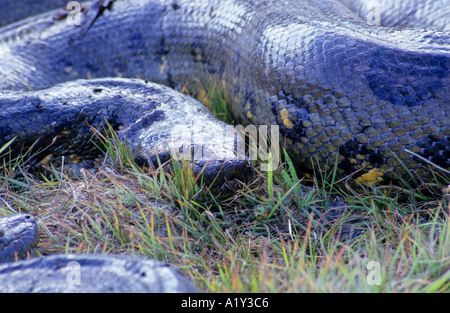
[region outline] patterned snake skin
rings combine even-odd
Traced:
[[[89,27],[72,25],[64,19],[54,19],[54,12],[3,27],[0,31],[0,88],[12,90],[42,89],[63,82],[81,78],[116,77],[131,77],[144,78],[180,89],[186,86],[192,90],[200,83],[207,85],[213,82],[226,86],[234,115],[241,124],[280,125],[281,143],[286,148],[300,173],[310,173],[315,165],[326,169],[339,160],[338,176],[353,174],[361,182],[393,179],[396,175],[405,176],[405,166],[423,177],[430,176],[429,167],[409,150],[445,169],[450,169],[450,51],[449,14],[438,16],[437,20],[448,19],[429,27],[413,27],[395,28],[372,25],[339,2],[331,0],[282,0],[278,1],[250,0],[115,0]],[[88,9],[83,17],[94,20],[95,10]]]
[[[16,258],[21,259],[33,254],[33,251],[37,244],[39,239],[39,233],[37,224],[34,216],[27,214],[16,214],[14,215],[4,217],[0,215],[0,263],[14,261]]]

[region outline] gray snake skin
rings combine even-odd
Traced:
[[[202,173],[203,182],[211,186],[212,190],[219,192],[225,183],[236,178],[244,179],[252,174],[244,155],[240,160],[233,149],[245,143],[238,141],[238,133],[226,124],[217,120],[203,105],[189,97],[164,86],[136,79],[108,78],[72,81],[43,90],[16,93],[6,92],[0,95],[0,121],[4,122],[0,129],[3,136],[1,143],[14,140],[9,147],[14,151],[21,152],[31,147],[40,149],[43,158],[32,158],[28,163],[34,167],[54,161],[61,155],[66,156],[65,162],[73,174],[79,174],[80,168],[92,168],[96,166],[95,158],[99,155],[99,143],[91,129],[106,133],[105,120],[116,130],[119,138],[126,141],[138,165],[150,167],[168,162],[171,156],[178,155],[178,159],[190,159],[195,174]],[[202,147],[201,152],[191,156],[190,140]],[[210,133],[217,135],[211,139]],[[173,124],[175,119],[179,125]]]
[[[70,25],[64,20],[54,19],[55,11],[6,26],[0,32],[0,89],[8,90],[37,90],[80,78],[121,77],[143,78],[179,89],[185,87],[193,91],[199,83],[207,85],[213,82],[226,86],[234,115],[241,124],[280,125],[281,143],[289,153],[300,174],[311,173],[315,164],[324,169],[339,161],[338,176],[358,173],[354,176],[360,181],[389,181],[397,175],[405,176],[406,171],[399,161],[422,177],[430,177],[429,167],[423,161],[408,152],[413,152],[445,169],[450,169],[450,34],[445,30],[418,27],[392,28],[369,24],[337,1],[285,0],[281,1],[233,0],[190,1],[176,0],[116,0],[88,27]],[[95,11],[88,9],[84,14],[92,19]],[[449,25],[448,20],[439,25]],[[448,14],[440,18],[450,19]],[[178,123],[175,115],[172,123]]]
[[[39,232],[36,220],[32,215],[20,213],[8,216],[0,216],[0,293],[11,292],[34,292],[38,293],[49,292],[54,293],[69,292],[94,293],[105,292],[110,293],[115,292],[152,293],[197,292],[197,290],[187,277],[174,267],[162,262],[148,258],[135,256],[90,254],[59,254],[27,260],[19,260],[33,256],[34,251],[39,239]]]
[[[39,233],[35,218],[29,214],[14,214],[16,215],[5,217],[0,217],[0,263],[13,261],[16,259],[26,258],[27,254],[32,255],[33,251],[37,244],[39,239]]]
[[[208,182],[219,176],[220,181],[246,177],[247,160],[236,160],[235,147],[241,143],[232,131],[229,141],[217,143],[214,135],[228,131],[223,123],[218,122],[197,102],[172,90],[137,78],[147,79],[179,89],[186,86],[194,91],[199,84],[224,83],[235,115],[242,124],[280,125],[282,143],[290,154],[300,173],[311,173],[313,162],[326,169],[337,158],[340,177],[358,171],[357,178],[361,183],[392,179],[406,173],[399,160],[422,177],[430,175],[422,160],[411,155],[407,149],[445,169],[450,169],[450,63],[449,6],[446,0],[426,1],[378,1],[384,26],[401,25],[407,28],[389,28],[365,23],[369,8],[358,2],[344,0],[360,17],[336,1],[282,0],[277,1],[237,0],[188,1],[176,0],[135,0],[95,1],[83,14],[89,22],[79,26],[67,25],[59,10],[10,24],[14,21],[66,4],[58,0],[45,1],[25,0],[17,4],[10,1],[0,0],[0,39],[0,147],[16,136],[12,149],[17,152],[31,146],[43,148],[47,155],[72,157],[93,155],[89,125],[99,126],[106,119],[149,162],[156,152],[161,155],[161,143],[173,134],[174,125],[198,121],[200,132],[211,134],[198,143],[214,152],[217,158],[206,172]],[[80,255],[58,255],[8,263],[31,255],[40,237],[34,217],[27,213],[0,218],[0,264],[0,292],[196,292],[195,287],[173,267],[150,259],[127,256]],[[81,284],[73,286],[68,283],[69,262],[80,265]],[[386,20],[383,15],[399,6],[403,14]],[[206,160],[197,160],[198,171],[208,165]],[[97,15],[103,3],[108,4],[108,10]],[[425,17],[423,27],[416,25],[419,16]],[[175,137],[186,142],[181,131]],[[198,124],[189,131],[199,130]]]

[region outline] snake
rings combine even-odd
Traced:
[[[40,148],[40,164],[65,155],[71,162],[89,166],[84,160],[96,155],[92,126],[106,129],[105,121],[118,131],[120,138],[131,144],[137,159],[147,165],[168,157],[167,142],[188,157],[191,141],[201,146],[206,158],[195,157],[197,172],[204,171],[207,181],[225,181],[248,176],[248,160],[236,153],[237,147],[246,142],[233,129],[214,118],[202,104],[176,91],[186,88],[195,94],[200,85],[216,84],[225,88],[234,117],[244,125],[274,125],[279,127],[281,143],[289,154],[299,173],[310,174],[316,165],[325,170],[338,161],[337,175],[356,175],[355,180],[364,183],[393,180],[411,170],[423,177],[431,176],[430,163],[445,170],[450,168],[450,64],[449,7],[444,1],[402,1],[380,0],[374,4],[359,1],[263,0],[116,0],[87,2],[80,6],[81,12],[69,19],[70,14],[57,8],[67,4],[60,0],[40,1],[24,0],[20,4],[0,0],[0,147],[10,144],[12,154]],[[33,215],[23,213],[0,218],[0,264],[0,289],[7,292],[140,291],[173,292],[193,292],[197,290],[177,270],[153,260],[128,256],[79,255],[57,255],[12,262],[32,256],[40,235]],[[67,273],[70,261],[82,266],[83,288],[69,286]],[[74,24],[78,17],[85,21]]]
[[[450,169],[450,42],[448,5],[443,1],[401,1],[404,7],[412,9],[396,20],[416,19],[403,24],[389,21],[386,26],[382,24],[387,11],[374,11],[369,7],[347,7],[345,1],[325,0],[208,0],[112,0],[84,3],[78,16],[67,14],[58,9],[11,23],[10,18],[0,30],[0,84],[3,115],[0,126],[1,138],[26,138],[28,148],[31,141],[39,139],[44,142],[43,150],[54,157],[65,154],[85,156],[82,149],[61,147],[70,137],[65,134],[78,134],[91,120],[85,117],[64,119],[63,109],[78,107],[78,117],[89,111],[91,103],[86,100],[115,84],[128,85],[126,101],[116,94],[111,96],[111,101],[128,109],[141,100],[143,91],[136,86],[152,81],[179,91],[186,89],[199,94],[199,86],[217,85],[223,87],[236,123],[245,127],[277,126],[279,130],[278,144],[287,152],[299,175],[309,176],[318,169],[327,171],[334,168],[338,177],[351,176],[358,183],[392,182],[413,172],[420,177],[434,177],[432,168]],[[139,136],[137,131],[129,132],[126,139],[137,144],[135,150],[143,150],[140,156],[148,161],[153,153],[148,144],[185,120],[179,110],[171,110],[172,104],[159,113],[159,120],[168,121],[146,136]],[[111,119],[118,129],[152,127],[153,119],[142,122],[140,115],[153,115],[140,110],[135,120],[116,118],[118,110],[109,111],[106,102],[100,119]],[[17,105],[21,99],[29,99],[35,110],[28,125],[36,131],[21,135],[24,125],[4,127],[13,114],[5,108],[14,107],[17,121],[27,105]],[[230,153],[218,163],[211,163],[215,171],[224,164],[233,164],[226,179],[243,176],[246,160],[233,161],[237,154]],[[54,106],[51,117],[56,121],[65,121],[66,126],[57,129],[37,123],[49,106]],[[206,137],[201,145],[207,145],[217,133],[203,128]],[[394,1],[382,1],[378,8],[392,10]],[[80,97],[79,106],[63,97],[66,89],[70,99]],[[55,148],[50,151],[44,137],[50,138]],[[229,147],[235,152],[237,138],[233,142]]]
[[[22,259],[27,257],[27,255],[33,255],[33,252],[39,240],[39,232],[35,217],[31,214],[19,213],[21,214],[16,214],[6,217],[0,217],[0,263],[9,262],[18,259]]]
[[[126,255],[90,254],[55,254],[50,256],[34,257],[34,252],[39,240],[39,232],[38,223],[33,215],[21,213],[4,216],[0,216],[0,292],[28,292],[42,293],[81,292],[85,293],[114,292],[156,292],[161,293],[188,292],[192,293],[198,291],[189,279],[173,266],[150,258]]]

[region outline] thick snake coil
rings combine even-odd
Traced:
[[[14,215],[4,217],[0,215],[0,263],[12,261],[16,259],[21,259],[27,257],[27,255],[31,255],[39,240],[39,233],[37,224],[35,218],[29,214],[16,214]]]
[[[444,25],[441,31],[429,28],[390,28],[372,24],[358,17],[342,4],[331,0],[272,1],[240,0],[116,0],[93,24],[77,26],[54,18],[54,12],[4,27],[0,32],[0,88],[16,90],[41,89],[78,78],[121,77],[143,78],[178,88],[212,84],[225,85],[235,115],[241,124],[280,125],[281,145],[285,146],[300,173],[310,173],[316,165],[327,169],[339,161],[338,176],[353,174],[361,182],[388,181],[411,170],[422,176],[430,176],[429,167],[423,158],[445,169],[450,169],[450,53],[449,14],[440,17],[448,20],[432,26]],[[175,124],[178,118],[167,113],[165,117]],[[447,7],[433,9],[437,17]],[[88,9],[85,15],[96,14]],[[412,156],[410,151],[422,157]]]

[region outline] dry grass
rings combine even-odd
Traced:
[[[410,191],[394,187],[380,187],[358,193],[351,191],[339,195],[340,201],[333,201],[339,191],[314,184],[309,187],[296,183],[295,175],[286,165],[269,179],[267,174],[258,174],[255,179],[229,198],[218,199],[200,187],[187,181],[182,182],[161,171],[147,173],[135,167],[102,167],[95,174],[85,171],[82,178],[74,178],[58,170],[51,170],[47,176],[38,178],[17,166],[3,166],[0,183],[0,213],[7,214],[18,212],[30,212],[39,218],[41,239],[38,249],[40,255],[69,252],[74,253],[111,253],[143,255],[165,261],[178,267],[203,291],[216,292],[291,292],[310,291],[343,292],[354,291],[381,292],[450,291],[450,235],[448,198],[438,190],[430,195],[430,185],[426,185],[426,197],[418,190]],[[380,264],[379,285],[371,285],[367,280],[371,272],[367,267],[371,260]],[[188,177],[189,167],[179,169]]]
[[[253,180],[228,197],[216,197],[204,186],[196,184],[189,166],[179,167],[174,163],[176,175],[171,175],[160,170],[150,172],[135,165],[126,147],[114,136],[104,139],[105,163],[94,173],[84,171],[82,177],[75,178],[63,171],[49,168],[45,175],[31,174],[27,167],[26,158],[16,161],[4,162],[0,170],[0,214],[27,212],[34,214],[39,219],[41,238],[37,253],[43,256],[56,253],[98,253],[143,255],[165,261],[178,267],[193,280],[200,290],[212,292],[450,292],[450,198],[443,185],[433,182],[423,182],[417,177],[415,185],[393,186],[379,186],[357,191],[333,183],[333,171],[310,182],[298,178],[289,159],[275,172],[258,173]]]

